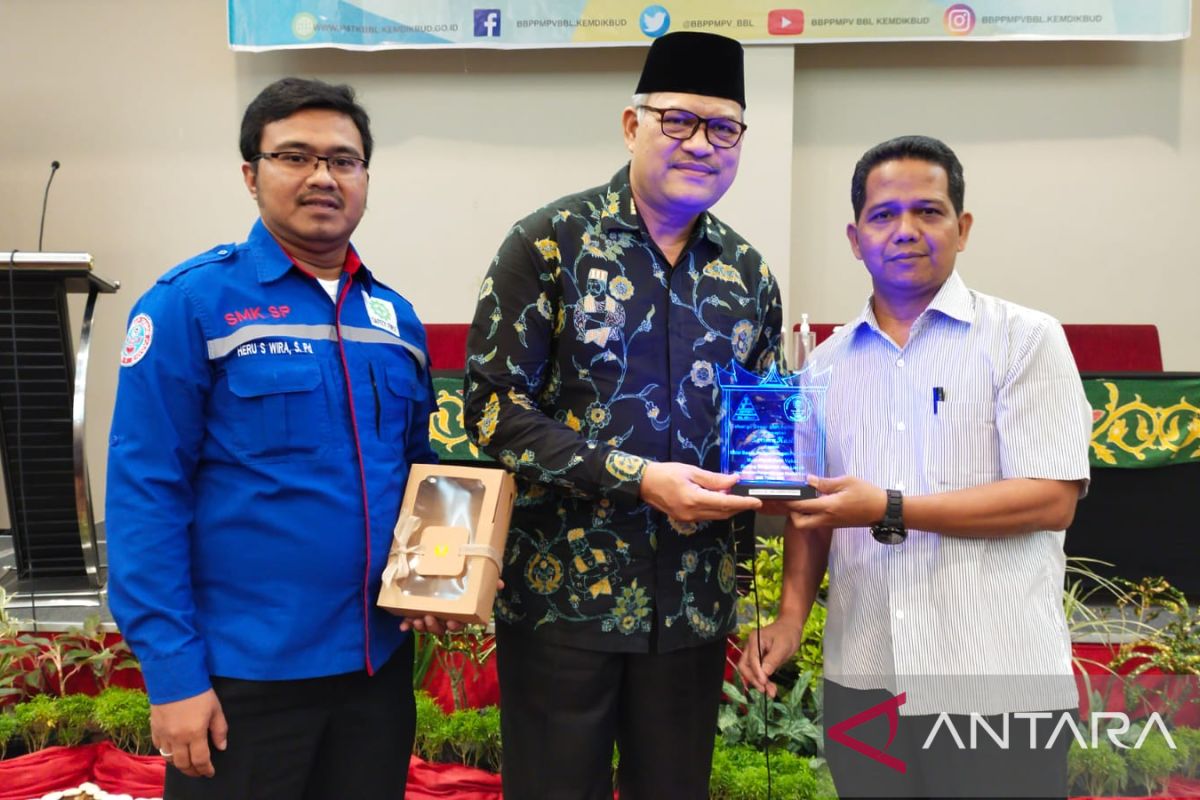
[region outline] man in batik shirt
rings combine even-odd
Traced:
[[[749,526],[759,501],[727,493],[737,477],[721,475],[716,369],[736,361],[748,369],[765,372],[780,358],[781,312],[777,285],[759,253],[709,211],[735,179],[745,127],[742,46],[722,36],[688,32],[668,35],[653,43],[632,105],[623,111],[624,137],[633,158],[606,184],[553,202],[518,222],[505,239],[482,286],[468,344],[465,423],[475,442],[517,475],[520,489],[505,556],[504,587],[496,605],[505,798],[612,798],[612,745],[620,749],[618,780],[622,798],[706,798],[724,662],[724,640],[735,624],[735,531]]]

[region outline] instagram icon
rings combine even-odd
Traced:
[[[957,3],[947,8],[944,17],[944,25],[949,35],[962,36],[969,34],[975,26],[975,13],[971,7],[963,3]]]

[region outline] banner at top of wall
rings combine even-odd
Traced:
[[[485,48],[537,48],[644,44],[670,31],[697,30],[721,33],[748,43],[791,44],[864,41],[1094,40],[1169,40],[1185,38],[1190,34],[1191,0],[973,0],[966,2],[914,0],[229,0],[229,39],[232,49],[254,51],[291,48],[331,47],[358,50],[454,47]]]

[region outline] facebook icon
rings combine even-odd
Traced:
[[[474,9],[474,37],[501,37],[501,14],[499,9]]]

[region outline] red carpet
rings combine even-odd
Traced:
[[[136,797],[161,797],[165,763],[160,756],[133,756],[117,749],[109,741],[72,748],[52,747],[26,756],[0,761],[0,800],[29,800],[53,792],[75,788],[86,782],[91,782],[110,794],[124,794]],[[411,757],[406,798],[413,800],[435,800],[439,798],[455,798],[459,800],[501,800],[501,784],[499,776],[476,769],[453,765],[433,764]]]
[[[0,761],[0,800],[29,800],[53,792],[75,788],[86,782],[92,782],[110,794],[125,794],[134,797],[160,797],[164,771],[163,759],[152,756],[132,756],[117,749],[107,742],[72,748],[52,747],[27,756]],[[436,800],[441,797],[458,800],[502,800],[500,776],[479,770],[460,766],[428,763],[412,756],[406,797],[410,800]],[[1170,797],[1200,797],[1200,782],[1176,779],[1169,785]]]

